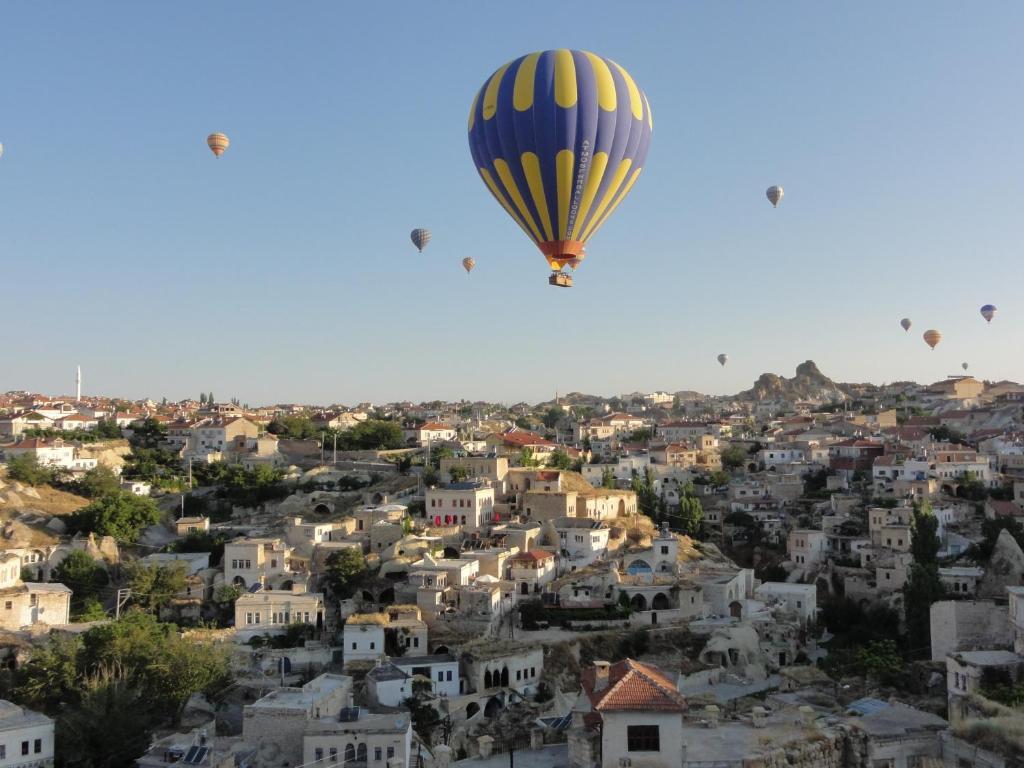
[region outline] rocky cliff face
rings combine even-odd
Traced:
[[[787,378],[771,373],[764,373],[757,380],[752,388],[738,394],[736,398],[756,401],[777,399],[793,401],[803,399],[846,399],[851,396],[846,386],[836,383],[822,373],[813,361],[808,360],[798,366],[794,377]]]

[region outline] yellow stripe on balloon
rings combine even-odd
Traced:
[[[574,60],[571,51],[564,49],[560,49],[554,52],[555,59],[554,78],[556,104],[561,107],[568,108],[576,104],[578,93]]]
[[[607,152],[599,152],[594,154],[584,190],[575,221],[577,230],[582,230],[589,212],[606,169],[609,156]]]
[[[493,161],[495,169],[505,188],[522,217],[533,233],[535,238],[538,242],[542,240],[542,236],[513,177],[506,161],[500,158]]]
[[[532,152],[524,152],[521,157],[522,167],[528,183],[533,202],[541,221],[546,240],[554,240],[552,228],[545,194],[538,156]]]
[[[629,192],[636,181],[642,170],[642,167],[638,167],[634,172],[626,184],[616,197],[614,201],[609,207],[600,220],[594,228],[594,232],[601,227],[606,219],[612,214],[619,204]]]
[[[496,113],[497,108],[498,90],[504,75],[511,63],[509,62],[496,71],[488,83],[485,91],[483,109],[483,116],[485,120],[492,119]]]
[[[641,95],[643,95],[643,101],[647,116],[647,120],[650,130],[653,131],[653,118],[650,106],[645,93]]]
[[[527,55],[522,61],[517,71],[514,85],[513,98],[514,110],[519,111],[526,111],[532,107],[534,99],[536,66],[541,54],[538,52]]]
[[[474,97],[469,115],[468,128],[471,132],[475,123],[475,114],[477,105],[479,101],[480,95],[480,91],[477,91]]]
[[[617,63],[613,61],[614,66],[618,69],[626,84],[629,93],[631,110],[633,115],[636,119],[642,119],[643,113],[641,94],[639,89],[632,78],[626,70]]]
[[[567,230],[570,201],[573,185],[573,175],[575,164],[574,154],[571,150],[565,149],[558,152],[556,156],[556,170],[559,228],[559,235],[558,239],[563,240],[567,239]]]
[[[591,220],[586,226],[578,239],[584,242],[596,229],[596,224],[600,220],[613,199],[616,192],[620,187],[627,174],[632,163],[631,159],[624,159],[620,163],[606,191]]]
[[[479,168],[479,173],[492,194],[498,201],[506,211],[527,235],[529,237],[536,242],[539,242],[526,226],[500,190],[490,173],[486,168]]]
[[[617,98],[613,76],[606,62],[598,56],[589,52],[584,52],[592,65],[597,86],[598,102],[600,109],[607,111],[614,111],[617,106]]]

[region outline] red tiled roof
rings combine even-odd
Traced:
[[[991,507],[996,517],[1015,517],[1024,516],[1024,510],[1015,503],[1011,501],[995,500],[989,499],[986,504]]]
[[[514,447],[524,447],[536,445],[549,446],[554,446],[554,443],[541,436],[529,431],[523,430],[516,430],[518,431],[506,432],[501,435],[503,442],[507,445]]]
[[[684,712],[689,708],[686,699],[679,694],[674,683],[655,667],[628,658],[610,666],[607,686],[595,692],[596,667],[586,668],[582,675],[583,688],[594,709],[599,712],[620,711],[651,711]]]
[[[443,431],[450,430],[454,431],[451,426],[435,422],[427,422],[417,428],[418,430]]]

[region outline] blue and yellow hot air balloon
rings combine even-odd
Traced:
[[[980,308],[980,312],[986,322],[990,323],[993,318],[996,314],[997,310],[996,306],[989,304],[985,304]]]
[[[572,278],[560,271],[567,266],[574,270],[583,259],[585,243],[600,227],[634,185],[643,168],[654,124],[647,98],[627,72],[615,62],[589,52],[563,49],[531,53],[503,65],[486,81],[474,99],[469,118],[469,143],[474,164],[492,195],[540,249],[553,271],[550,284],[571,287]]]

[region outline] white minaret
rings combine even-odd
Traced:
[[[76,402],[81,402],[81,366],[79,365],[76,370]]]

